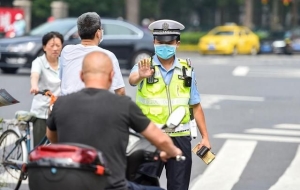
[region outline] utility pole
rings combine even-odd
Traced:
[[[244,25],[249,28],[252,28],[253,24],[252,22],[253,12],[253,0],[245,0],[245,14]]]
[[[298,26],[298,10],[297,12],[298,8],[298,0],[293,0],[292,5],[292,26],[294,27]]]
[[[272,3],[273,1],[272,9],[271,24],[271,30],[278,30],[279,20],[279,15],[278,17],[279,11],[279,0],[273,0]]]
[[[126,6],[126,20],[135,24],[139,24],[139,20],[140,20],[139,18],[140,14],[139,16],[140,8],[140,0],[125,0]]]

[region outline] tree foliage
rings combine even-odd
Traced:
[[[228,22],[239,22],[240,20],[241,9],[246,0],[191,0],[187,1],[181,0],[140,0],[140,13],[139,18],[140,22],[143,18],[166,19],[173,19],[183,23],[187,26],[192,25],[192,21],[195,15],[201,20],[200,24],[202,28],[206,28],[208,29],[217,24],[216,19],[217,14],[221,15],[221,19],[219,22],[223,23]],[[76,17],[85,12],[91,11],[95,11],[102,17],[113,17],[111,18],[121,17],[126,18],[126,10],[125,6],[126,0],[62,0],[69,4],[69,16]],[[33,21],[32,26],[36,26],[36,25],[46,21],[49,16],[51,16],[51,9],[50,5],[53,0],[32,0],[32,15]],[[253,4],[253,19],[256,25],[260,25],[262,12],[261,0],[252,0]],[[272,7],[272,0],[269,0],[269,7]],[[285,11],[285,14],[281,13],[283,20],[287,11]],[[3,0],[4,2],[9,0]],[[280,9],[282,9],[283,5]]]

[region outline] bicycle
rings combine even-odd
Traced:
[[[7,121],[7,129],[1,134],[0,139],[0,156],[1,160],[0,167],[0,189],[3,187],[7,187],[13,189],[18,190],[23,180],[27,180],[27,173],[22,169],[28,161],[28,156],[36,147],[33,146],[33,139],[32,141],[33,134],[32,130],[33,126],[32,122],[35,120],[35,115],[29,112],[23,111],[17,111],[15,115],[15,120]],[[57,98],[49,90],[46,90],[35,93],[50,97],[50,102],[49,111],[51,111],[53,105]],[[38,146],[43,145],[50,144],[46,136],[41,140]]]

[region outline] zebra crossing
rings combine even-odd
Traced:
[[[243,134],[229,133],[225,133],[215,134],[213,138],[227,139],[217,154],[216,158],[212,164],[208,166],[202,175],[193,181],[192,185],[190,190],[209,190],[214,189],[231,190],[240,179],[251,157],[256,156],[253,154],[260,141],[267,142],[293,143],[300,144],[300,124],[277,124],[270,129],[254,128],[245,130]],[[300,182],[299,178],[300,174],[300,145],[298,145],[295,156],[281,176],[268,190],[299,190],[300,186]]]

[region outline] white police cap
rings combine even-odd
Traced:
[[[175,39],[177,39],[178,36],[180,36],[180,30],[182,30],[185,28],[184,25],[178,22],[177,21],[164,19],[165,20],[159,20],[154,22],[150,24],[148,28],[153,32],[153,35],[157,40],[162,41],[171,41]]]

